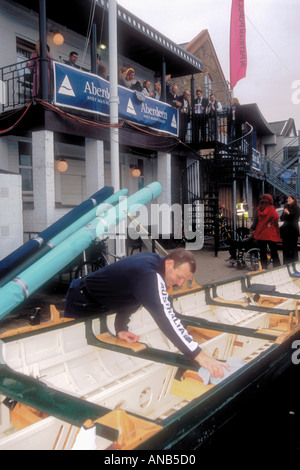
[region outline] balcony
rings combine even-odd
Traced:
[[[32,100],[33,84],[33,72],[27,67],[29,60],[20,62],[3,67],[0,70],[0,100],[1,112],[9,110],[26,105]]]
[[[31,101],[40,97],[40,85],[39,60],[24,61],[0,68],[1,89],[1,113],[28,105]],[[170,115],[170,121],[176,116],[177,128],[169,129],[171,136],[176,137],[178,131],[182,141],[194,150],[218,148],[223,151],[221,159],[225,161],[224,150],[230,143],[230,129],[228,129],[228,110],[224,110],[217,115],[217,119],[207,118],[200,134],[198,116],[192,113],[189,117],[189,123],[186,128],[185,139],[182,135],[183,115],[170,106],[165,104],[167,110]],[[99,90],[95,84],[97,80],[101,80],[98,76],[80,71],[52,61],[48,71],[48,102],[52,103],[57,97],[54,80],[54,68],[58,83],[62,83],[67,73],[71,80],[73,75],[75,86],[82,80],[85,84],[90,77],[92,85],[88,87],[92,93],[92,88]],[[69,106],[74,115],[88,114],[91,121],[101,121],[106,122],[109,115],[108,82],[102,80],[100,84],[106,93],[106,102],[101,101],[101,109],[81,109],[71,102],[73,97],[67,94],[62,97],[63,101],[59,101],[55,104],[63,109]],[[128,111],[128,99],[130,98],[133,105],[144,100],[143,95],[139,95],[120,86],[119,90],[120,102],[120,118],[133,122],[139,122],[134,116],[134,111],[122,115],[122,99],[125,103]],[[157,125],[162,119],[162,111],[155,110],[150,113],[152,119],[139,123],[159,132],[165,130]],[[160,101],[150,99],[152,108],[165,105]],[[143,106],[144,110],[149,109],[147,97]],[[74,88],[74,95],[81,93]]]

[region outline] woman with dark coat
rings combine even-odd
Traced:
[[[271,257],[273,261],[273,267],[280,266],[280,262],[277,250],[277,244],[280,240],[280,234],[278,222],[279,216],[273,204],[273,200],[272,196],[268,194],[264,194],[261,199],[258,206],[253,224],[255,227],[254,238],[257,242],[260,253],[262,268],[267,269],[267,246],[269,246],[271,253]]]
[[[283,225],[280,228],[280,232],[282,241],[283,259],[283,263],[286,264],[290,263],[294,261],[298,261],[298,251],[297,242],[299,234],[299,228],[298,223],[300,211],[297,200],[294,196],[288,196],[280,220],[283,221]]]

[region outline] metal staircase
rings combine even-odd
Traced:
[[[300,177],[299,166],[300,150],[298,147],[298,136],[289,144],[289,146],[282,149],[275,155],[271,158],[262,155],[262,168],[266,181],[279,191],[286,195],[291,195],[295,197],[299,200],[300,196],[300,183],[299,179]],[[287,152],[286,151],[288,147],[292,147],[297,145],[297,151],[295,152],[287,158],[284,163],[279,163],[277,158]]]
[[[261,155],[260,169],[259,176],[252,168],[252,134],[250,133],[243,138],[236,142],[227,144],[215,142],[215,147],[209,151],[206,155],[202,154],[199,160],[193,162],[182,175],[182,200],[183,204],[189,204],[196,208],[198,204],[204,204],[204,223],[207,224],[215,223],[218,219],[219,215],[219,188],[225,186],[232,186],[234,181],[244,179],[246,175],[263,179],[280,192],[285,195],[294,195],[300,202],[300,169],[299,172],[300,147],[297,142],[298,137],[289,144],[289,146],[279,151],[276,155],[271,158]],[[298,147],[294,152],[289,151],[289,147]],[[284,163],[279,162],[284,154],[286,158]],[[216,253],[218,250],[218,240],[216,240]]]

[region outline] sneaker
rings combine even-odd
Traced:
[[[236,259],[232,257],[229,257],[229,258],[224,261],[227,262],[231,262],[236,261]]]

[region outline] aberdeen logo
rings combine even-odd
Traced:
[[[177,128],[177,124],[175,116],[173,116],[171,124],[171,127],[175,128],[176,130]]]
[[[75,97],[75,94],[72,87],[69,79],[67,75],[66,75],[59,89],[58,93],[61,94],[69,96]]]
[[[131,99],[129,97],[127,108],[127,113],[131,114],[136,115],[136,111],[135,110]]]

